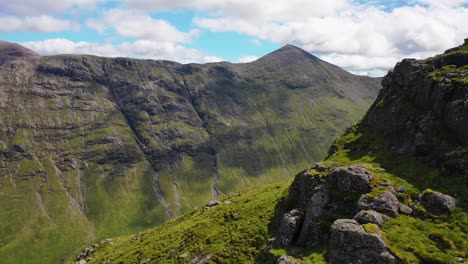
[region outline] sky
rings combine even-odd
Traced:
[[[293,44],[325,60],[356,74],[375,76],[382,76],[402,58],[426,58],[463,43],[463,39],[468,37],[468,0],[314,0],[15,0],[0,0],[0,40],[19,43],[43,55],[66,54],[89,54],[111,57],[128,57],[170,60],[186,63],[194,62],[201,63],[220,61],[228,61],[236,63],[250,62],[287,44]]]

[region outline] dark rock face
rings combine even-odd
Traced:
[[[277,236],[275,242],[275,247],[286,247],[292,244],[293,241],[297,236],[299,232],[302,225],[304,215],[302,211],[297,209],[294,209],[284,215],[282,219],[279,227]]]
[[[331,264],[338,264],[343,263],[358,264],[371,264],[378,263],[387,264],[396,263],[395,258],[391,255],[386,247],[385,243],[382,239],[379,234],[367,233],[363,227],[353,219],[340,219],[335,221],[331,227],[331,233],[329,259]]]
[[[359,200],[357,206],[359,210],[371,210],[388,215],[395,218],[398,214],[399,208],[399,204],[398,199],[394,193],[390,191],[385,191],[377,196],[369,195],[363,195]]]
[[[449,50],[444,54],[425,60],[406,59],[397,64],[395,68],[386,75],[382,81],[383,89],[362,122],[365,126],[382,132],[391,139],[395,151],[408,155],[422,154],[430,152],[449,143],[455,145],[468,143],[468,105],[467,101],[468,95],[468,70],[462,67],[468,64],[467,44],[459,47]],[[441,138],[441,134],[446,130],[453,134],[454,138]]]
[[[330,220],[334,221],[338,215],[349,215],[351,218],[355,213],[355,207],[360,193],[365,193],[371,190],[369,183],[374,176],[362,168],[356,167],[346,167],[333,169],[331,170],[327,167],[320,164],[315,164],[311,169],[297,175],[290,189],[290,193],[285,204],[293,204],[297,207],[292,210],[286,207],[278,228],[276,230],[276,238],[274,246],[279,247],[287,245],[296,245],[314,247],[319,245],[328,241],[330,234],[329,227],[331,224]],[[301,214],[295,213],[293,218],[290,212],[299,212],[297,208],[300,209]]]
[[[421,194],[419,198],[422,205],[430,212],[438,214],[445,213],[450,213],[450,209],[451,209],[456,206],[456,200],[452,197],[448,195],[443,194],[439,192],[435,192],[428,190],[426,190]]]
[[[330,187],[339,191],[349,192],[356,193],[366,193],[370,190],[369,183],[373,179],[373,175],[369,173],[363,169],[358,167],[350,167],[346,168],[333,168],[328,175],[328,180]]]

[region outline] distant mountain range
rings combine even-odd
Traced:
[[[225,194],[290,178],[312,162],[322,159],[334,139],[353,123],[359,120],[378,95],[381,79],[353,75],[296,47],[288,45],[251,63],[235,64],[225,62],[205,64],[180,64],[176,62],[74,55],[41,56],[17,44],[0,41],[0,223],[0,263],[56,263],[69,259],[75,250],[89,241],[136,232],[163,223],[166,219],[187,212]]]

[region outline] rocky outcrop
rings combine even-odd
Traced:
[[[383,88],[374,104],[373,104],[361,123],[367,127],[381,132],[392,141],[393,150],[399,153],[407,155],[425,155],[429,153],[442,160],[434,159],[433,163],[438,163],[442,168],[448,160],[443,158],[443,153],[453,152],[457,146],[468,144],[468,69],[464,66],[468,64],[468,47],[466,43],[456,48],[451,49],[440,55],[424,60],[406,59],[399,63],[383,78],[382,83]],[[466,156],[456,160],[450,160],[451,173],[456,172],[461,174],[466,173]]]
[[[456,200],[452,197],[448,195],[443,194],[439,192],[435,192],[431,190],[426,190],[421,193],[419,197],[421,205],[423,205],[425,209],[432,213],[440,214],[444,213],[446,214],[450,213],[450,210],[456,206]]]
[[[374,176],[361,168],[352,166],[347,168],[333,168],[328,175],[327,180],[330,185],[330,188],[334,189],[338,191],[357,193],[361,194],[366,193],[370,191],[370,183]]]
[[[375,211],[371,210],[361,210],[354,216],[354,220],[355,220],[360,224],[366,224],[370,223],[375,224],[380,227],[382,226],[386,218],[385,216]]]
[[[388,215],[395,218],[398,214],[399,208],[399,203],[398,199],[394,193],[388,190],[386,190],[381,193],[376,194],[372,193],[364,195],[358,200],[357,206],[359,210],[373,210],[380,213]]]
[[[396,263],[395,257],[392,256],[389,252],[384,241],[378,233],[369,233],[358,223],[354,220],[350,219],[340,219],[335,221],[331,227],[331,236],[330,243],[329,260],[331,264],[339,264],[343,263],[356,264],[372,264],[376,263],[383,264],[391,264]]]

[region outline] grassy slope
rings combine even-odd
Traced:
[[[115,238],[111,243],[106,242],[99,244],[97,255],[93,256],[89,263],[139,263],[150,258],[151,263],[173,263],[188,262],[192,259],[198,258],[199,260],[211,254],[210,263],[253,263],[261,249],[265,247],[270,235],[267,227],[275,211],[275,206],[279,199],[287,194],[287,187],[291,181],[287,181],[243,191],[238,194],[225,197],[225,201],[229,201],[232,203],[217,206],[211,209],[196,209],[189,214],[169,221],[157,228],[138,233],[134,235]]]
[[[187,256],[213,254],[219,257],[214,260],[223,263],[253,262],[256,251],[242,251],[255,248],[248,246],[253,236],[260,236],[263,244],[268,235],[266,234],[270,217],[262,218],[262,221],[255,222],[256,226],[252,229],[251,224],[268,210],[268,215],[272,216],[273,209],[272,196],[278,197],[285,194],[287,182],[275,187],[260,188],[244,193],[239,197],[230,197],[235,203],[228,206],[223,205],[213,210],[197,210],[188,215],[169,222],[160,227],[132,236],[117,238],[112,246],[107,244],[97,249],[97,253],[91,256],[91,263],[100,263],[110,259],[112,263],[134,263],[138,255],[143,259],[151,258],[153,264],[168,261],[189,261],[178,256],[188,252]],[[466,186],[463,184],[464,176],[447,179],[437,171],[426,166],[424,161],[416,158],[402,158],[387,151],[388,144],[384,138],[372,132],[354,128],[351,132],[335,141],[335,145],[339,150],[322,162],[330,166],[346,166],[356,164],[364,167],[375,175],[373,184],[386,180],[392,182],[395,187],[403,186],[409,191],[405,194],[399,194],[399,199],[413,205],[419,193],[427,188],[453,194],[467,194]],[[468,216],[465,208],[457,208],[449,215],[432,216],[426,219],[410,217],[403,215],[388,220],[383,227],[383,236],[390,250],[406,263],[442,263],[455,262],[458,257],[466,257],[468,246]],[[291,255],[299,263],[325,263],[326,248],[311,249],[293,248],[270,250],[275,255]],[[239,239],[236,244],[224,243],[227,230]],[[245,221],[233,221],[229,216],[232,212],[239,213],[246,217]],[[142,237],[143,242],[132,242],[133,237]],[[229,252],[233,259],[221,257],[226,255],[222,252]],[[238,259],[239,254],[244,254],[245,259]],[[231,229],[231,225],[235,225],[235,229]],[[209,226],[215,227],[206,229]]]

